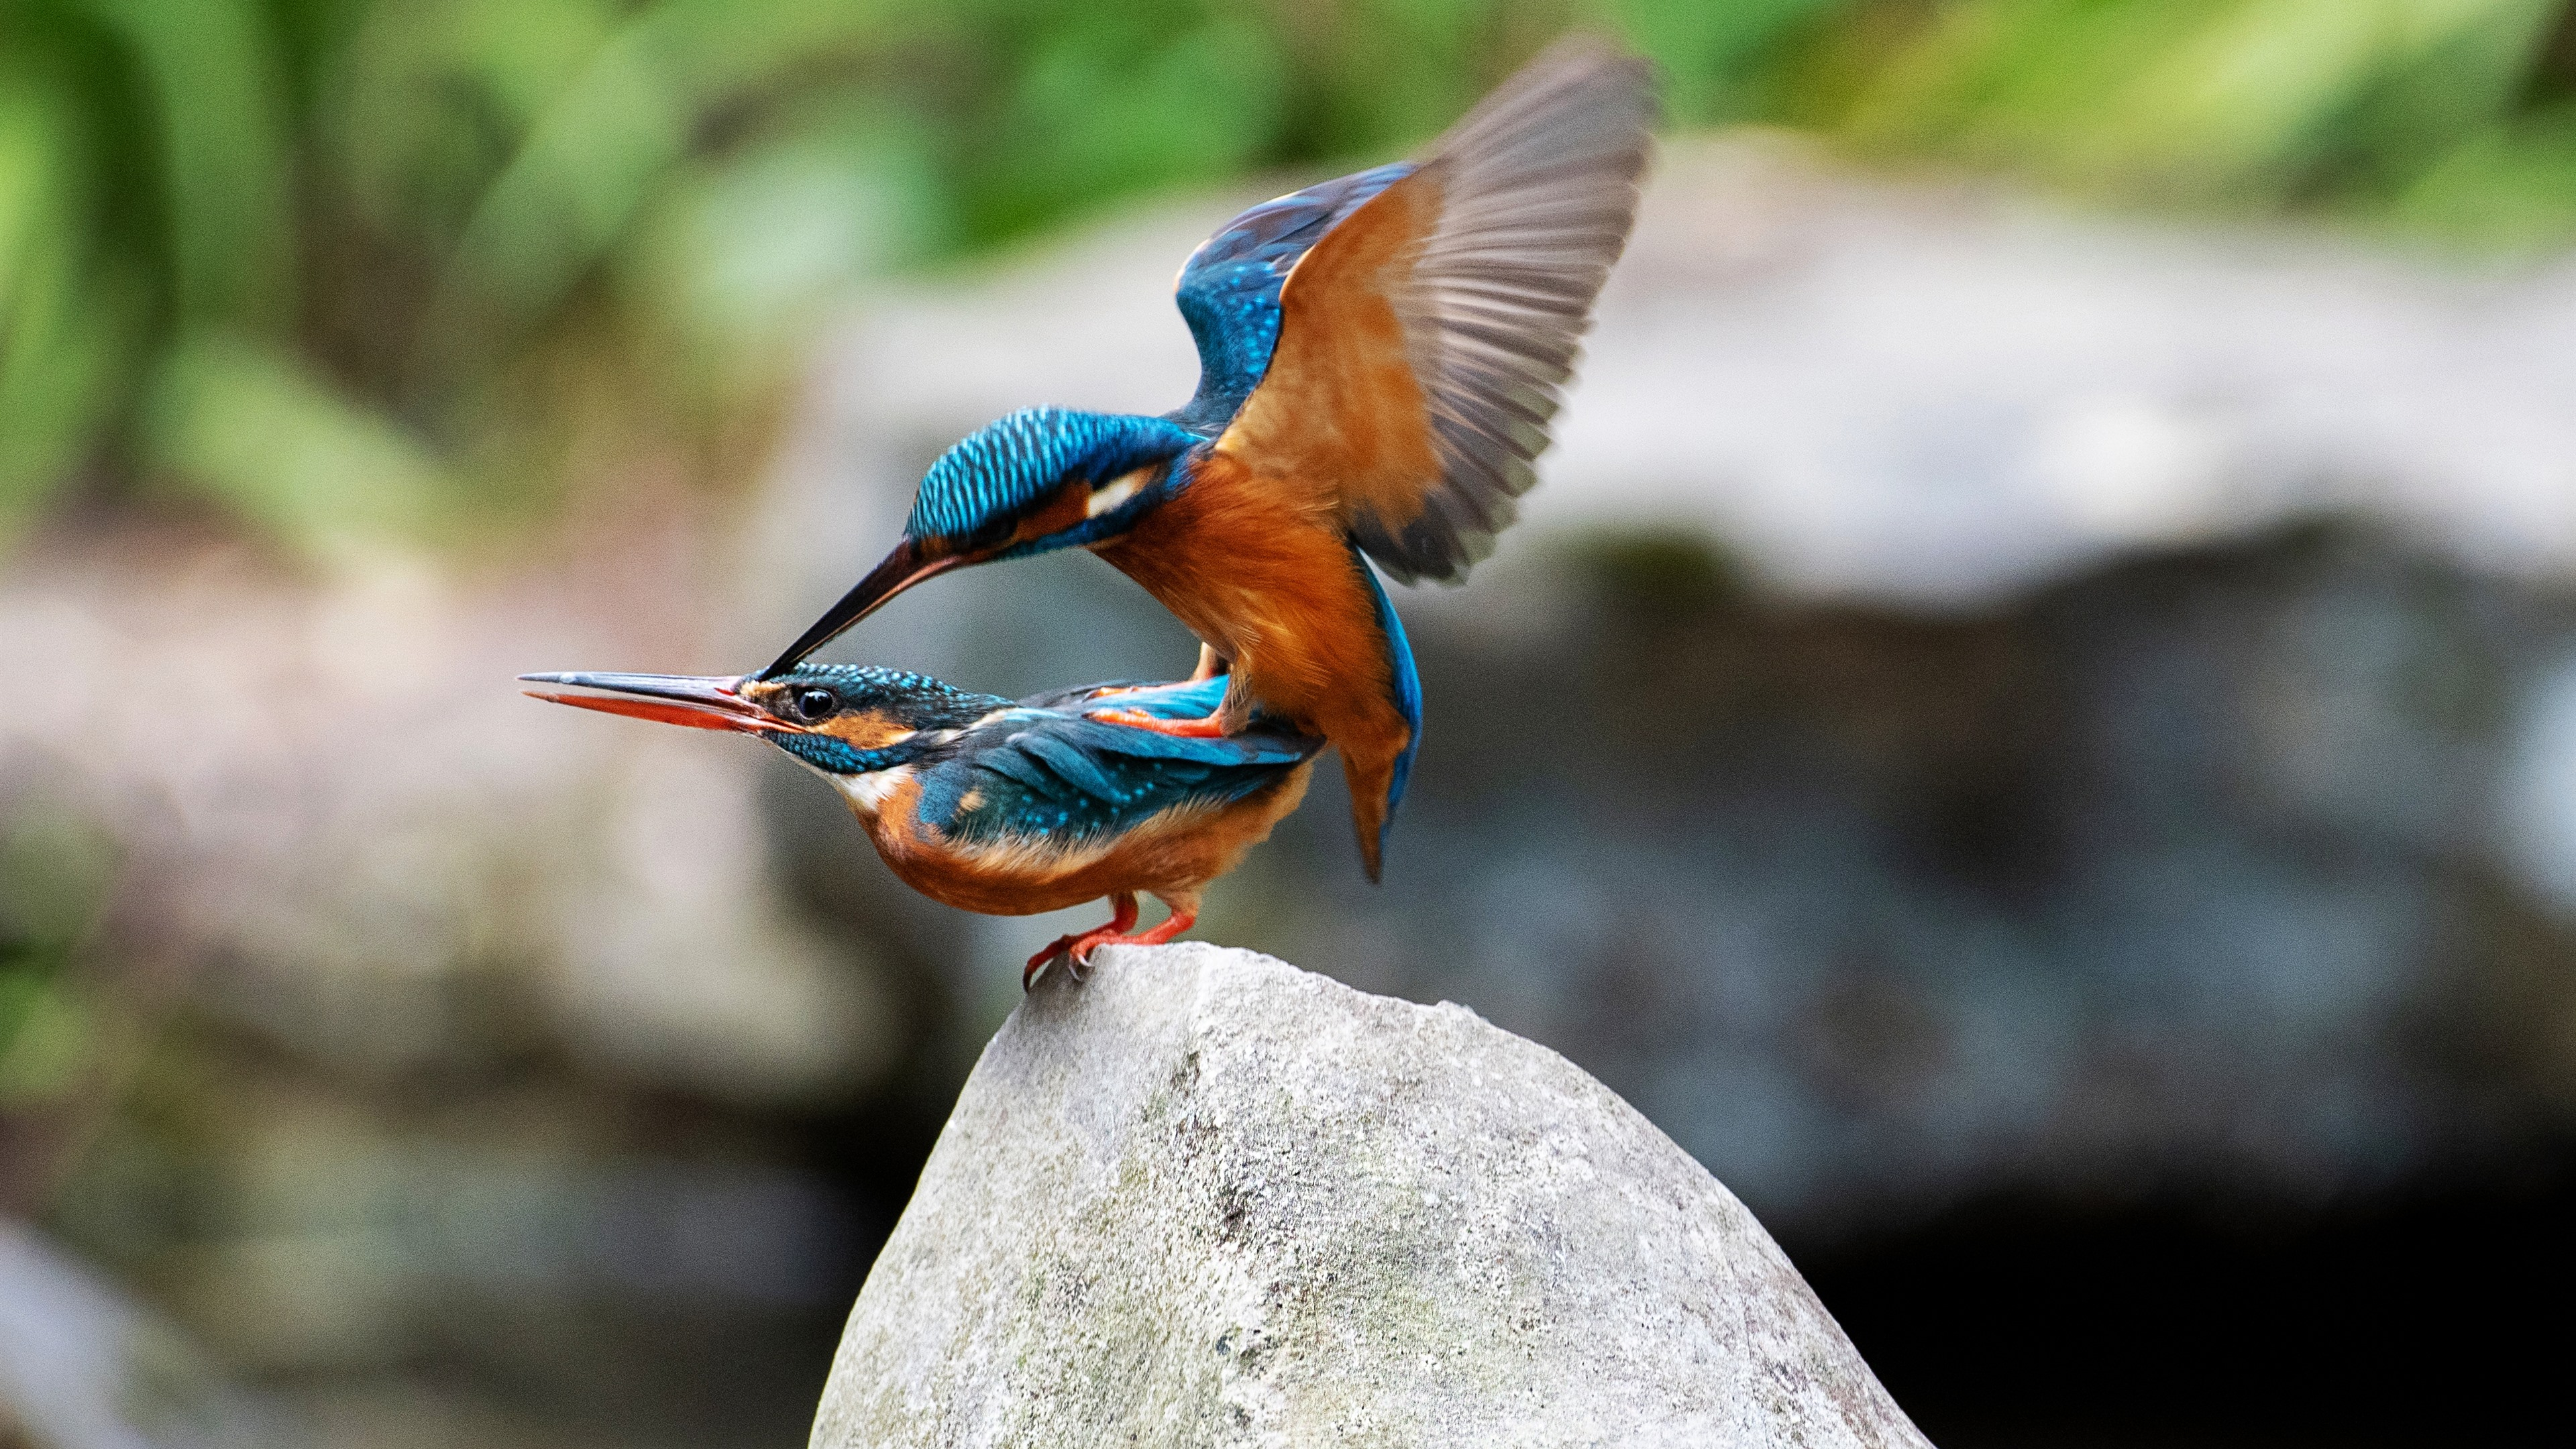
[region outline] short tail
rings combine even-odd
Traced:
[[[1390,789],[1395,771],[1389,759],[1359,759],[1346,748],[1342,751],[1344,772],[1351,800],[1354,827],[1365,873],[1371,884],[1380,883],[1385,839],[1391,827],[1397,791]]]

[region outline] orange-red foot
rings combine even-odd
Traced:
[[[1131,935],[1123,933],[1137,920],[1137,907],[1133,896],[1117,897],[1117,918],[1105,926],[1077,935],[1064,937],[1032,956],[1024,973],[1024,991],[1031,989],[1049,964],[1060,958],[1065,960],[1076,984],[1086,979],[1089,955],[1100,947],[1110,945],[1163,945],[1195,924],[1195,911],[1175,911],[1149,930]]]
[[[1089,956],[1099,945],[1127,942],[1125,933],[1135,925],[1139,915],[1138,903],[1133,893],[1122,893],[1112,897],[1114,915],[1111,922],[1088,931],[1061,937],[1030,957],[1024,969],[1023,980],[1024,992],[1031,990],[1048,966],[1058,959],[1065,959],[1075,982],[1083,981]]]
[[[1194,719],[1165,719],[1134,708],[1086,711],[1086,718],[1182,738],[1223,738],[1227,733],[1216,714]]]
[[[1108,944],[1158,945],[1168,942],[1195,923],[1195,911],[1175,910],[1162,922],[1144,932]]]

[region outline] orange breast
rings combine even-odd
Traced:
[[[1193,480],[1126,534],[1094,550],[1137,581],[1202,638],[1233,660],[1238,682],[1277,715],[1299,721],[1332,738],[1335,725],[1356,711],[1385,710],[1391,677],[1371,598],[1340,528],[1329,491],[1290,480],[1255,477],[1238,461],[1221,453],[1207,456]]]

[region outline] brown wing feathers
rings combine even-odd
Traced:
[[[1425,392],[1443,473],[1413,520],[1371,509],[1350,520],[1363,546],[1398,578],[1459,578],[1515,515],[1514,499],[1529,488],[1593,301],[1625,243],[1634,213],[1654,108],[1651,71],[1644,61],[1596,42],[1575,42],[1544,55],[1455,126],[1423,169],[1441,184],[1443,207],[1395,300]]]
[[[1628,235],[1655,109],[1646,62],[1597,41],[1575,41],[1546,53],[1460,121],[1418,169],[1343,220],[1298,263],[1282,293],[1282,332],[1268,372],[1222,443],[1258,471],[1334,491],[1346,529],[1398,580],[1459,579],[1514,516],[1514,498],[1528,489],[1595,298]]]

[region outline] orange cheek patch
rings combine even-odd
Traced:
[[[834,736],[861,750],[872,750],[895,743],[914,734],[913,730],[881,711],[843,712],[815,727],[816,731]]]
[[[1014,531],[1011,541],[1013,545],[1029,542],[1065,531],[1082,522],[1086,516],[1090,492],[1088,483],[1077,481],[1067,485],[1043,508],[1021,519]]]

